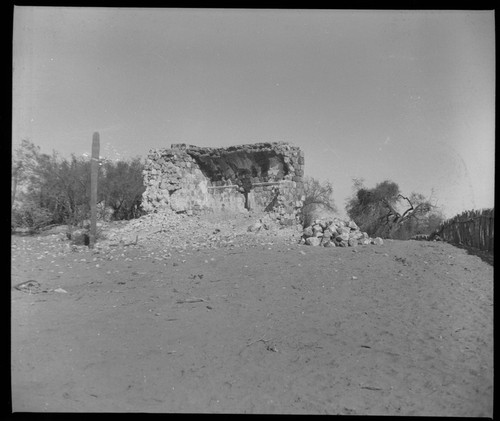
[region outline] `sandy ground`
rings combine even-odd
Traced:
[[[304,246],[264,238],[252,245],[178,253],[162,258],[163,251],[144,246],[112,247],[107,251],[51,254],[57,237],[12,236],[12,286],[32,280],[32,290],[11,289],[11,363],[13,412],[204,412],[310,414],[473,416],[493,417],[493,266],[459,248],[441,242],[387,241],[381,246],[359,246],[355,248],[327,248]]]

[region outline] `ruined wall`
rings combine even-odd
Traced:
[[[304,155],[300,149],[283,142],[276,142],[234,146],[227,148],[209,148],[183,144],[173,144],[170,149],[152,149],[148,155],[143,173],[146,190],[143,195],[143,207],[148,212],[157,212],[163,209],[171,209],[177,212],[192,211],[222,211],[226,210],[237,211],[247,209],[273,212],[292,219],[302,206]]]

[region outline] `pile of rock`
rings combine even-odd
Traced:
[[[296,226],[283,226],[270,215],[261,213],[251,213],[227,212],[223,214],[203,214],[190,216],[186,213],[177,213],[173,211],[147,214],[137,219],[109,224],[103,229],[96,244],[97,249],[125,245],[136,245],[140,247],[195,249],[200,249],[247,246],[262,243],[264,237],[269,240],[296,244],[301,233]]]
[[[313,224],[304,229],[299,243],[313,246],[336,247],[353,247],[359,245],[367,245],[369,244],[382,245],[383,241],[380,237],[370,238],[366,232],[362,232],[354,221],[345,221],[335,218],[332,220],[315,220]]]

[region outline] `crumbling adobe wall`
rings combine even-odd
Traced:
[[[302,206],[304,163],[304,154],[300,149],[283,142],[275,142],[235,146],[227,148],[211,148],[182,144],[173,144],[170,149],[152,149],[148,155],[143,173],[146,189],[143,195],[143,208],[148,212],[157,212],[167,208],[177,212],[198,211],[250,210],[275,212],[285,218],[293,219]]]

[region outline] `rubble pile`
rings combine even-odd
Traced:
[[[371,244],[382,245],[383,241],[380,237],[372,238],[365,232],[361,231],[354,221],[334,217],[315,219],[311,225],[304,228],[298,223],[291,225],[283,225],[272,212],[228,212],[196,215],[171,211],[151,213],[130,221],[98,222],[97,227],[97,236],[95,248],[101,250],[116,247],[135,246],[153,249],[158,247],[162,249],[195,250],[260,245],[267,242],[329,247],[352,247]],[[71,236],[63,232],[58,233],[61,240],[71,239],[70,250],[88,249],[88,242],[83,240],[88,238],[88,226],[74,231]]]
[[[238,247],[246,245],[259,244],[264,236],[274,241],[297,242],[300,236],[301,226],[283,226],[270,215],[266,214],[249,212],[245,214],[237,212],[232,213],[228,212],[223,217],[219,214],[207,215],[191,215],[168,212],[148,214],[140,218],[118,225],[110,225],[102,229],[100,238],[95,246],[101,248],[136,245],[145,246],[160,246],[164,248],[189,249],[198,249],[228,247]]]
[[[316,219],[313,224],[303,229],[302,236],[299,243],[312,246],[337,247],[354,247],[358,245],[367,245],[369,244],[382,245],[383,241],[381,237],[371,238],[366,232],[362,232],[353,220],[344,221],[338,218],[326,220]]]
[[[200,249],[230,247],[238,247],[259,244],[267,237],[267,241],[271,241],[314,246],[333,247],[352,247],[371,244],[382,245],[383,241],[380,237],[372,238],[365,232],[361,231],[354,221],[337,218],[315,219],[311,225],[304,228],[299,224],[285,226],[276,217],[274,213],[252,212],[232,212],[195,215],[170,211],[152,213],[130,221],[100,222],[98,226],[96,248],[100,249],[119,246],[137,246],[183,249]],[[73,244],[87,248],[88,242],[78,241],[82,236],[88,237],[88,229],[81,229],[73,232]]]

